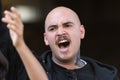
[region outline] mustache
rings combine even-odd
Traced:
[[[57,35],[56,42],[54,43],[59,44],[60,41],[65,40],[69,41],[70,42],[71,41],[68,35],[59,35],[58,37]]]

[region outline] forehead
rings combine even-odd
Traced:
[[[61,23],[67,22],[67,21],[71,22],[75,22],[80,23],[79,19],[76,13],[72,10],[68,8],[64,7],[60,7],[53,9],[47,16],[45,22],[45,27],[46,27],[50,25]]]

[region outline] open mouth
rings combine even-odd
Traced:
[[[58,37],[57,35],[56,44],[59,48],[61,52],[65,52],[69,50],[69,48],[71,41],[69,36],[67,35],[59,35]]]
[[[70,41],[66,40],[62,40],[58,42],[58,47],[61,48],[65,48],[69,46],[70,45]]]

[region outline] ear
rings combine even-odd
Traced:
[[[48,46],[49,45],[46,33],[44,33],[44,41],[46,46]]]
[[[80,35],[81,39],[84,39],[85,34],[85,30],[84,25],[81,25],[80,28]]]

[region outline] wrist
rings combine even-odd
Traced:
[[[24,41],[25,40],[22,40],[15,45],[13,46],[17,49],[24,49],[25,44],[26,45]]]

